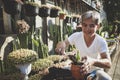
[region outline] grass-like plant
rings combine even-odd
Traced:
[[[11,64],[12,63],[16,65],[19,64],[23,64],[30,63],[36,60],[37,60],[38,56],[36,52],[32,50],[26,49],[17,49],[19,50],[12,51],[8,56],[8,60]]]

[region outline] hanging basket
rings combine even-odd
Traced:
[[[74,80],[84,80],[84,76],[82,74],[81,76],[80,69],[80,65],[72,64],[71,67],[72,76],[76,79]]]
[[[78,23],[79,23],[80,19],[80,16],[78,15],[73,15],[72,17],[72,21]]]
[[[39,10],[38,5],[34,3],[25,3],[24,5],[24,9],[25,15],[30,17],[34,17],[38,14]]]
[[[62,9],[60,7],[56,6],[52,7],[51,6],[50,13],[50,17],[58,17],[59,15],[59,11]]]
[[[65,21],[67,23],[71,23],[71,19],[72,20],[70,16],[66,16]]]
[[[14,0],[3,0],[4,8],[5,12],[9,14],[14,15],[18,14],[20,11],[20,5]]]
[[[77,17],[73,17],[72,20],[73,22],[77,22]]]
[[[42,17],[48,17],[50,13],[50,10],[48,6],[43,6],[39,7],[39,16]]]
[[[58,17],[59,14],[57,9],[51,9],[50,12],[50,17]]]

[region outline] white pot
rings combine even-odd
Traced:
[[[21,73],[25,75],[25,80],[28,80],[28,75],[31,71],[32,64],[30,63],[26,63],[28,64],[20,64],[15,66],[20,69]]]

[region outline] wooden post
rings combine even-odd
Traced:
[[[44,43],[48,45],[48,40],[47,29],[48,31],[47,24],[47,17],[43,17],[42,20],[42,35],[43,43]],[[46,0],[41,0],[41,4],[46,4]]]

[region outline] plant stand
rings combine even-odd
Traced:
[[[25,75],[24,80],[28,80],[28,76],[31,71],[32,64],[30,63],[26,63],[28,64],[24,64],[16,65],[16,67],[20,69],[21,73]]]

